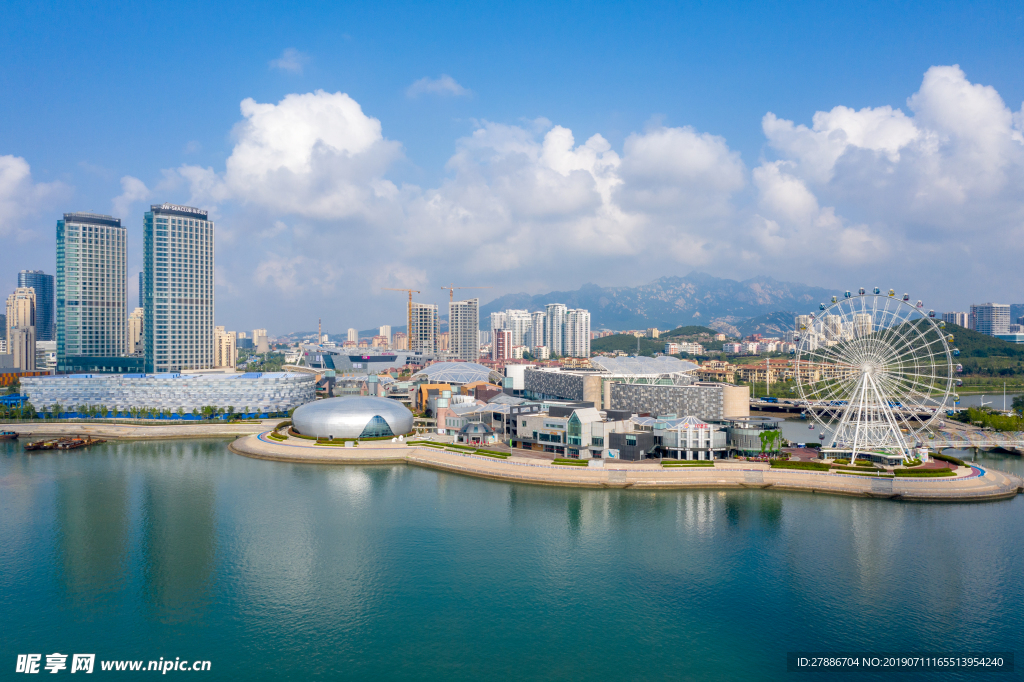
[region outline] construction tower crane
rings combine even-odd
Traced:
[[[494,287],[488,286],[464,287],[459,287],[452,285],[450,286],[442,286],[441,289],[446,289],[450,291],[450,304],[453,303],[454,297],[454,290],[459,289],[488,289]]]
[[[412,351],[412,297],[413,293],[422,293],[418,290],[407,289],[399,288],[383,288],[383,290],[400,291],[408,292],[408,310],[406,335],[408,340],[408,349]]]

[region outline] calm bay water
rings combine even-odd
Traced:
[[[331,467],[257,461],[231,455],[222,440],[110,444],[74,453],[25,456],[17,444],[0,443],[0,678],[12,677],[17,653],[97,653],[97,659],[209,659],[213,668],[203,679],[786,679],[818,676],[786,672],[785,653],[797,650],[878,650],[1015,651],[1024,617],[1024,499],[973,505],[930,505],[763,491],[634,492],[577,490],[515,485],[450,475],[407,466]],[[985,454],[1004,469],[1020,469],[1020,458]]]

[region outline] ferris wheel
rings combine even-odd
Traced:
[[[858,454],[879,453],[898,454],[909,460],[932,423],[943,416],[947,404],[959,400],[953,390],[962,383],[956,376],[960,368],[953,360],[960,352],[950,346],[954,337],[945,331],[945,323],[935,319],[935,311],[924,311],[922,301],[911,302],[908,293],[900,297],[893,290],[868,292],[862,288],[856,293],[848,292],[819,305],[819,310],[796,318],[797,347],[794,364],[796,388],[810,416],[820,425],[824,437],[823,452],[848,453],[852,462]]]

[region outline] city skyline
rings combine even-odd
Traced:
[[[12,242],[16,257],[0,266],[0,280],[24,268],[54,272],[52,223],[65,211],[90,211],[120,218],[128,233],[127,295],[136,296],[145,206],[164,201],[207,209],[218,226],[216,292],[227,328],[252,328],[270,306],[283,331],[325,315],[315,302],[330,297],[339,320],[364,328],[397,321],[383,286],[422,289],[422,302],[445,308],[441,286],[457,269],[469,284],[488,284],[495,294],[566,290],[593,281],[610,286],[635,286],[659,276],[704,271],[739,280],[764,274],[839,289],[869,280],[910,291],[941,309],[963,310],[978,300],[1014,300],[1024,277],[1018,273],[1024,168],[1024,77],[1009,66],[1024,50],[1011,4],[971,10],[873,10],[870,23],[858,11],[785,8],[773,13],[746,6],[734,16],[696,9],[645,7],[624,20],[625,8],[601,7],[576,43],[550,47],[550,24],[524,22],[510,40],[524,52],[539,44],[562,65],[553,74],[549,60],[512,60],[492,49],[495,8],[474,19],[454,9],[412,10],[417,25],[449,28],[450,45],[435,45],[418,32],[388,30],[371,10],[337,10],[344,37],[280,15],[213,20],[219,43],[207,45],[157,7],[91,15],[42,9],[17,17],[23,30],[0,45],[9,85],[0,140],[0,236]],[[59,51],[47,48],[85,26],[109,28],[126,37],[123,52],[95,54],[85,63],[49,68]],[[184,100],[148,102],[140,109],[115,108],[101,93],[114,88],[125,102],[155,82],[189,86],[205,102],[202,117]],[[858,58],[821,65],[805,58],[807,49],[835,52],[829,30],[838,13],[849,28],[842,48]],[[660,25],[665,31],[644,32],[643,50],[595,50],[639,38],[638,25]],[[153,30],[169,42],[180,59],[152,59]],[[76,118],[59,117],[38,98],[76,103]],[[766,38],[772,28],[800,34],[802,47]],[[925,19],[929,28],[912,46],[896,38]],[[210,52],[244,55],[207,70]],[[736,41],[759,49],[724,59]],[[544,8],[544,15],[570,20],[567,8]],[[936,260],[960,270],[954,286]],[[521,5],[522,18],[543,16],[538,6]],[[253,51],[252,34],[268,47]],[[984,33],[962,30],[981,21]]]

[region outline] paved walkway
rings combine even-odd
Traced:
[[[171,439],[176,438],[233,437],[244,436],[263,432],[275,426],[284,419],[271,419],[253,423],[169,424],[148,424],[142,425],[109,423],[53,422],[0,424],[0,430],[11,430],[17,432],[22,440],[51,438],[73,435],[86,435],[103,439]]]
[[[389,442],[366,443],[353,448],[317,446],[296,438],[277,443],[260,434],[234,440],[228,448],[243,456],[281,461],[343,464],[406,463],[479,477],[536,484],[600,488],[665,489],[705,488],[766,488],[869,497],[927,501],[979,501],[1011,498],[1021,491],[1024,481],[1012,475],[993,470],[965,469],[954,479],[900,479],[868,477],[827,472],[772,470],[762,462],[716,462],[714,467],[685,467],[665,469],[657,463],[605,462],[603,467],[566,467],[523,457],[511,457],[506,460]]]

